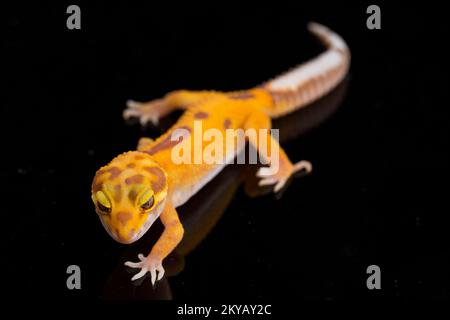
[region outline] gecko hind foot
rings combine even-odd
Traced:
[[[124,263],[124,265],[133,268],[142,269],[132,277],[131,280],[132,281],[136,280],[145,276],[147,272],[150,272],[152,285],[154,285],[157,280],[161,280],[164,275],[165,271],[162,265],[162,260],[158,258],[150,255],[146,258],[143,254],[139,254],[138,257],[141,262],[134,262],[128,261]]]
[[[279,192],[286,184],[286,183],[290,178],[298,173],[304,175],[309,174],[312,170],[312,164],[308,161],[303,160],[293,165],[288,169],[283,170],[280,168],[274,175],[272,167],[263,167],[259,169],[256,175],[261,179],[258,184],[260,186],[275,185],[273,189],[275,193]]]

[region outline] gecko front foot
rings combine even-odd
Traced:
[[[132,281],[136,280],[144,276],[148,272],[150,272],[152,285],[154,285],[157,280],[161,280],[164,274],[164,269],[162,265],[162,260],[158,257],[150,254],[150,255],[146,257],[142,254],[139,254],[138,257],[141,262],[132,262],[128,261],[124,263],[126,267],[127,266],[133,268],[140,268],[141,270],[131,278]],[[158,276],[156,272],[157,272],[158,270]]]
[[[276,193],[281,190],[291,176],[298,172],[303,171],[307,174],[312,171],[312,164],[308,161],[301,161],[293,165],[289,163],[288,167],[285,165],[279,167],[277,173],[273,173],[273,167],[263,167],[259,169],[257,173],[257,177],[262,178],[257,185],[262,186],[271,185],[275,184],[273,191]]]
[[[127,108],[123,112],[123,116],[125,120],[133,117],[138,118],[142,126],[146,125],[150,121],[154,125],[158,124],[160,119],[167,114],[166,106],[164,99],[158,99],[146,103],[138,102],[131,100],[127,100]]]

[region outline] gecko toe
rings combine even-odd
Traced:
[[[139,114],[138,110],[134,109],[125,109],[123,112],[123,118],[127,120],[128,119],[132,117],[138,117],[139,115]]]
[[[148,271],[149,270],[145,267],[143,267],[140,271],[131,278],[132,281],[136,280],[144,276]]]
[[[148,122],[150,119],[150,117],[145,115],[141,115],[139,121],[140,119],[140,122],[141,126],[145,126]]]
[[[156,268],[152,268],[150,269],[151,279],[152,285],[154,285],[156,280]]]
[[[298,163],[294,164],[293,168],[293,172],[305,171],[306,174],[310,173],[312,170],[312,166],[311,162],[303,160],[304,161],[299,161]]]
[[[143,254],[139,253],[141,254],[138,254],[138,258],[140,261],[144,261],[146,258]]]
[[[273,174],[273,169],[270,167],[261,167],[257,172],[257,174],[256,175],[261,178],[272,176],[274,173]]]
[[[134,262],[128,261],[124,263],[124,265],[129,267],[132,268],[140,268],[142,264],[141,262]]]
[[[286,184],[286,180],[281,180],[275,185],[274,190],[273,188],[274,193],[278,193],[284,186]]]
[[[258,184],[259,186],[263,186],[272,185],[276,183],[278,181],[274,178],[266,178],[261,180],[260,180]]]
[[[161,266],[157,268],[158,272],[158,277],[157,279],[158,281],[162,279],[165,273],[165,271],[163,267]]]
[[[128,108],[134,109],[139,108],[142,104],[136,101],[129,99],[131,100],[127,100],[126,104]]]

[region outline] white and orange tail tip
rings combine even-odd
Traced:
[[[292,111],[314,101],[326,94],[339,84],[346,75],[350,64],[350,52],[346,43],[340,36],[321,24],[310,22],[308,26],[309,31],[319,38],[320,41],[326,46],[327,50],[313,59],[305,63],[301,64],[289,71],[263,84],[263,87],[270,91],[274,97],[276,110],[272,110],[275,117]]]

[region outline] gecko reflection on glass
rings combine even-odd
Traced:
[[[129,101],[124,114],[125,118],[138,117],[143,125],[150,121],[157,124],[160,119],[176,109],[186,110],[176,123],[164,134],[155,140],[143,138],[139,141],[137,150],[124,153],[118,156],[96,173],[92,185],[92,199],[103,226],[113,238],[119,242],[128,244],[136,241],[144,235],[159,217],[165,230],[148,255],[138,254],[139,262],[126,262],[126,266],[141,269],[131,280],[140,278],[150,271],[152,284],[164,276],[162,262],[174,249],[182,239],[184,230],[177,213],[176,209],[187,201],[224,168],[227,162],[236,156],[235,149],[225,146],[223,163],[209,163],[176,164],[172,161],[171,150],[180,143],[192,143],[193,135],[188,134],[175,141],[170,138],[175,130],[183,129],[188,133],[192,132],[194,121],[202,121],[203,128],[223,130],[232,129],[271,129],[271,119],[281,117],[314,101],[325,95],[340,83],[347,73],[350,62],[350,55],[347,45],[339,36],[327,28],[316,23],[310,23],[309,28],[324,44],[328,49],[315,58],[270,81],[252,89],[227,93],[212,91],[190,91],[182,90],[169,93],[164,98],[144,103]],[[312,168],[309,162],[303,160],[293,165],[283,150],[279,146],[279,167],[276,172],[270,169],[270,156],[267,152],[272,144],[279,144],[270,134],[262,144],[255,135],[246,137],[248,143],[257,149],[259,156],[269,160],[269,167],[263,167],[256,174],[261,178],[260,185],[274,185],[274,191],[278,192],[295,172],[302,170],[309,172]],[[269,148],[258,149],[258,145],[265,145]]]

